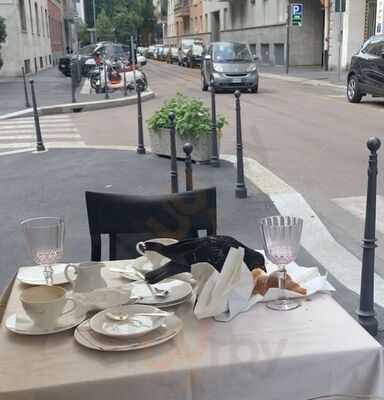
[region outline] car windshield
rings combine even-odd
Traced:
[[[246,44],[236,43],[225,43],[214,46],[213,51],[213,61],[218,63],[223,62],[252,62],[253,60],[249,48]]]
[[[79,49],[79,54],[82,55],[91,55],[96,48],[98,46],[94,44],[93,45],[89,45]]]

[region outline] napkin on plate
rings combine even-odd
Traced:
[[[231,248],[220,273],[208,263],[200,263],[192,265],[192,273],[197,282],[196,293],[198,297],[195,307],[194,312],[198,319],[213,317],[219,321],[229,321],[239,314],[247,310],[260,301],[270,301],[278,298],[278,289],[269,289],[265,296],[257,295],[252,295],[254,285],[251,273],[243,261],[244,253],[244,248],[237,249]],[[328,282],[326,276],[321,276],[318,268],[314,267],[310,268],[300,267],[296,263],[291,263],[287,268],[289,275],[304,288],[307,289],[307,296],[311,295],[319,291],[329,291],[334,290],[333,286]],[[305,297],[297,293],[286,290],[287,297]],[[267,263],[266,268],[269,274],[278,268]]]
[[[81,293],[73,292],[68,296],[71,297],[78,302],[84,307],[87,312],[92,311],[96,311],[105,309],[111,307],[128,303],[131,301],[131,297],[132,291],[129,286],[120,286],[122,287],[110,288],[106,288],[96,289],[90,292]]]

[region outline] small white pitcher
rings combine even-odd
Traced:
[[[101,275],[101,268],[105,265],[101,263],[91,262],[87,262],[85,263],[81,263],[78,265],[73,265],[71,264],[67,265],[64,272],[67,279],[71,284],[74,292],[89,292],[95,289],[104,288],[108,286],[104,280]],[[76,279],[71,278],[68,272],[71,268],[75,271]]]

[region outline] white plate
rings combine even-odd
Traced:
[[[29,266],[27,267],[20,267],[17,275],[17,279],[21,282],[25,284],[32,285],[45,285],[46,283],[44,276],[44,266]],[[58,285],[68,283],[68,281],[65,276],[64,271],[68,264],[55,264],[52,266],[53,270],[53,284]]]
[[[164,290],[169,290],[169,295],[163,298],[158,297],[154,297],[152,293],[145,282],[140,281],[131,283],[130,286],[132,290],[132,296],[142,297],[144,299],[140,301],[140,304],[157,305],[157,306],[164,305],[170,303],[174,303],[183,300],[189,296],[192,292],[192,287],[189,283],[179,280],[170,278],[153,285],[153,286],[159,289]]]
[[[25,314],[21,313],[17,314],[13,314],[8,317],[5,324],[8,329],[13,332],[18,334],[25,335],[46,335],[58,333],[75,327],[85,320],[86,316],[86,311],[79,305],[74,311],[59,318],[55,327],[50,329],[43,329],[35,326],[32,320]]]
[[[145,335],[128,339],[120,339],[98,334],[90,328],[89,320],[85,321],[77,327],[74,334],[75,340],[80,344],[88,348],[101,351],[128,351],[149,348],[160,344],[170,340],[176,336],[182,329],[183,325],[182,321],[176,315],[172,315],[167,317],[161,326],[157,329]]]
[[[97,314],[90,319],[90,326],[92,330],[100,334],[113,337],[123,337],[130,338],[146,334],[160,327],[166,317],[146,316],[138,315],[141,313],[151,313],[162,312],[159,309],[151,306],[143,305],[127,305],[125,306],[120,306],[109,308]],[[129,315],[128,319],[124,321],[116,321],[112,320],[106,316],[106,312],[117,313],[128,313]]]

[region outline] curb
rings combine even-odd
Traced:
[[[50,106],[39,107],[38,110],[40,116],[49,115],[53,115],[76,112],[89,111],[118,107],[129,105],[137,103],[137,96],[130,96],[116,99],[100,100],[89,102],[68,103]],[[0,116],[0,121],[5,120],[23,117],[28,117],[33,116],[33,109],[31,108],[30,108],[16,112],[7,114]],[[155,93],[149,89],[142,93],[142,102],[147,101],[155,97]]]
[[[260,73],[260,76],[264,78],[271,79],[276,79],[284,81],[293,82],[299,83],[307,85],[325,87],[329,87],[341,89],[345,90],[346,86],[347,85],[341,84],[337,84],[326,81],[315,79],[302,78],[295,76],[288,76],[271,73]]]

